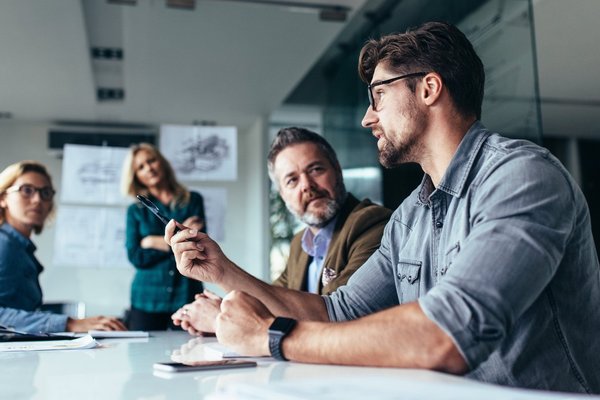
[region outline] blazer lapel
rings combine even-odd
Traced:
[[[307,290],[307,283],[306,281],[308,266],[312,259],[307,253],[301,250],[293,262],[293,267],[291,264],[288,268],[288,277],[289,287],[296,290]]]

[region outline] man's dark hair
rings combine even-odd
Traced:
[[[450,24],[442,22],[428,22],[416,28],[410,28],[404,33],[388,35],[376,40],[372,39],[366,42],[360,53],[358,68],[361,79],[366,83],[370,83],[376,67],[379,63],[385,63],[387,67],[401,74],[416,72],[435,72],[440,75],[458,111],[464,116],[475,115],[477,119],[481,119],[481,106],[483,99],[485,75],[482,62],[476,53],[471,43],[459,29]],[[407,84],[414,93],[416,87],[415,79],[408,79]]]
[[[321,150],[333,167],[337,169],[341,176],[341,168],[335,152],[329,143],[320,135],[314,132],[304,128],[294,127],[288,127],[280,130],[277,134],[271,145],[267,160],[268,162],[268,172],[271,179],[276,185],[277,183],[274,174],[274,166],[275,160],[279,153],[290,146],[303,143],[314,143]]]

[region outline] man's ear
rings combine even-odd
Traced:
[[[443,86],[443,82],[441,76],[438,74],[433,72],[426,75],[423,79],[423,83],[421,91],[422,97],[423,102],[427,105],[433,105],[440,97],[442,92]]]

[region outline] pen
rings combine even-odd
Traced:
[[[150,200],[146,197],[142,195],[136,195],[137,199],[154,214],[157,218],[163,222],[165,226],[169,223],[169,219],[168,219],[163,215],[160,212],[157,206]],[[180,229],[177,225],[175,227],[174,234],[181,230]]]

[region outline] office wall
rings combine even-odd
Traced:
[[[221,244],[224,251],[233,261],[242,266],[250,273],[261,278],[267,276],[268,223],[267,218],[267,176],[265,163],[266,155],[266,126],[264,118],[258,118],[248,131],[238,132],[238,180],[234,182],[208,182],[206,187],[223,187],[227,189],[227,210],[225,232],[225,239]],[[121,315],[129,305],[129,288],[134,271],[133,267],[124,269],[72,268],[52,264],[52,257],[55,229],[51,222],[41,235],[32,238],[38,248],[36,255],[45,268],[40,279],[45,301],[85,301],[88,315],[103,314]],[[47,150],[47,133],[48,125],[43,123],[2,121],[0,125],[0,167],[3,168],[9,164],[24,159],[35,159],[45,164],[50,170],[57,188],[61,188],[61,160]]]

